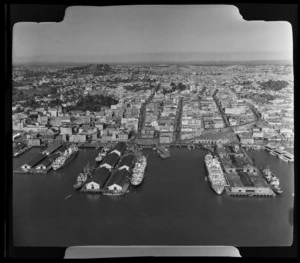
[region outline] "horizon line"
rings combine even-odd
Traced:
[[[176,64],[206,64],[204,63],[211,64],[231,64],[235,63],[239,64],[244,63],[259,63],[263,64],[276,63],[293,64],[293,59],[289,59],[267,60],[261,59],[263,60],[223,60],[215,61],[217,60],[195,61],[125,61],[127,62],[121,61],[108,62],[102,61],[97,61],[99,62],[91,61],[84,61],[86,62],[78,61],[56,61],[58,62],[50,61],[25,61],[21,62],[19,61],[13,62],[12,60],[12,65],[23,64],[87,64],[141,64],[171,64],[169,65]]]

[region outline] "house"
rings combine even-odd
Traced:
[[[108,154],[104,159],[102,162],[102,165],[101,163],[100,168],[102,167],[106,167],[107,169],[111,169],[116,166],[116,165],[119,161],[120,159],[119,155],[115,152]]]
[[[121,169],[123,170],[118,170],[113,173],[107,181],[104,187],[110,190],[114,190],[121,191],[125,185],[126,182],[131,175],[126,169]]]
[[[120,161],[119,166],[118,164],[118,168],[119,170],[126,169],[128,171],[134,166],[135,162],[134,163],[135,159],[135,156],[132,154],[131,154],[124,156]]]
[[[98,190],[103,187],[110,176],[111,174],[110,170],[104,167],[100,167],[102,168],[96,170],[91,178],[88,179],[85,185],[85,189],[90,190]]]

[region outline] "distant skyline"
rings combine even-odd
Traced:
[[[279,60],[292,61],[293,53],[292,28],[288,22],[245,21],[235,6],[226,5],[168,6],[120,6],[98,7],[75,6],[67,8],[64,20],[59,23],[46,23],[24,22],[15,24],[13,31],[13,62],[38,62],[103,63],[173,62],[236,61]]]

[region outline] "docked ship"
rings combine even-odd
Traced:
[[[98,155],[95,159],[96,162],[101,162],[107,154],[110,149],[108,147],[104,147],[99,153]]]
[[[135,165],[132,172],[131,184],[135,186],[140,184],[142,181],[144,177],[146,168],[147,166],[147,159],[146,157],[142,155],[138,160]]]
[[[65,166],[76,156],[78,152],[78,148],[75,146],[71,146],[63,152],[53,163],[52,166],[53,170],[57,170],[64,167]]]
[[[77,182],[73,185],[73,188],[76,190],[81,188],[85,183],[87,179],[91,174],[91,170],[92,170],[88,162],[87,164],[84,168],[84,171],[79,174],[77,178]]]
[[[170,157],[170,153],[168,149],[160,145],[157,145],[155,149],[156,149],[157,153],[160,157],[160,158],[165,159],[169,158]]]
[[[213,157],[210,153],[205,156],[205,163],[207,168],[208,174],[208,179],[211,186],[214,191],[218,194],[222,194],[223,191],[226,184],[226,180],[225,179],[224,174],[219,161],[217,158],[218,157]]]
[[[266,168],[262,170],[262,173],[267,182],[271,188],[275,193],[279,194],[283,193],[283,191],[280,187],[279,185],[280,183],[278,178],[273,174],[269,168]]]
[[[288,152],[284,152],[283,154],[279,155],[279,158],[286,162],[294,162],[294,155]]]

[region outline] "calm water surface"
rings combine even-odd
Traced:
[[[293,164],[288,164],[264,151],[249,151],[250,158],[254,157],[257,163],[269,164],[270,168],[279,177],[284,193],[280,196],[274,197],[233,197],[216,195],[205,180],[204,157],[207,152],[199,149],[190,151],[186,149],[171,148],[171,158],[162,161],[152,150],[143,150],[148,157],[148,173],[143,182],[138,188],[130,188],[130,193],[123,196],[115,197],[86,194],[74,191],[72,187],[78,175],[88,160],[93,164],[98,151],[93,149],[81,149],[78,155],[66,166],[60,170],[50,172],[46,175],[13,174],[13,237],[15,246],[60,246],[89,245],[221,245],[244,246],[286,246],[292,244],[293,236],[293,214],[294,170]],[[32,154],[39,151],[38,147],[34,148],[14,159],[13,168],[15,169],[30,159]],[[64,198],[72,194],[69,199]]]

